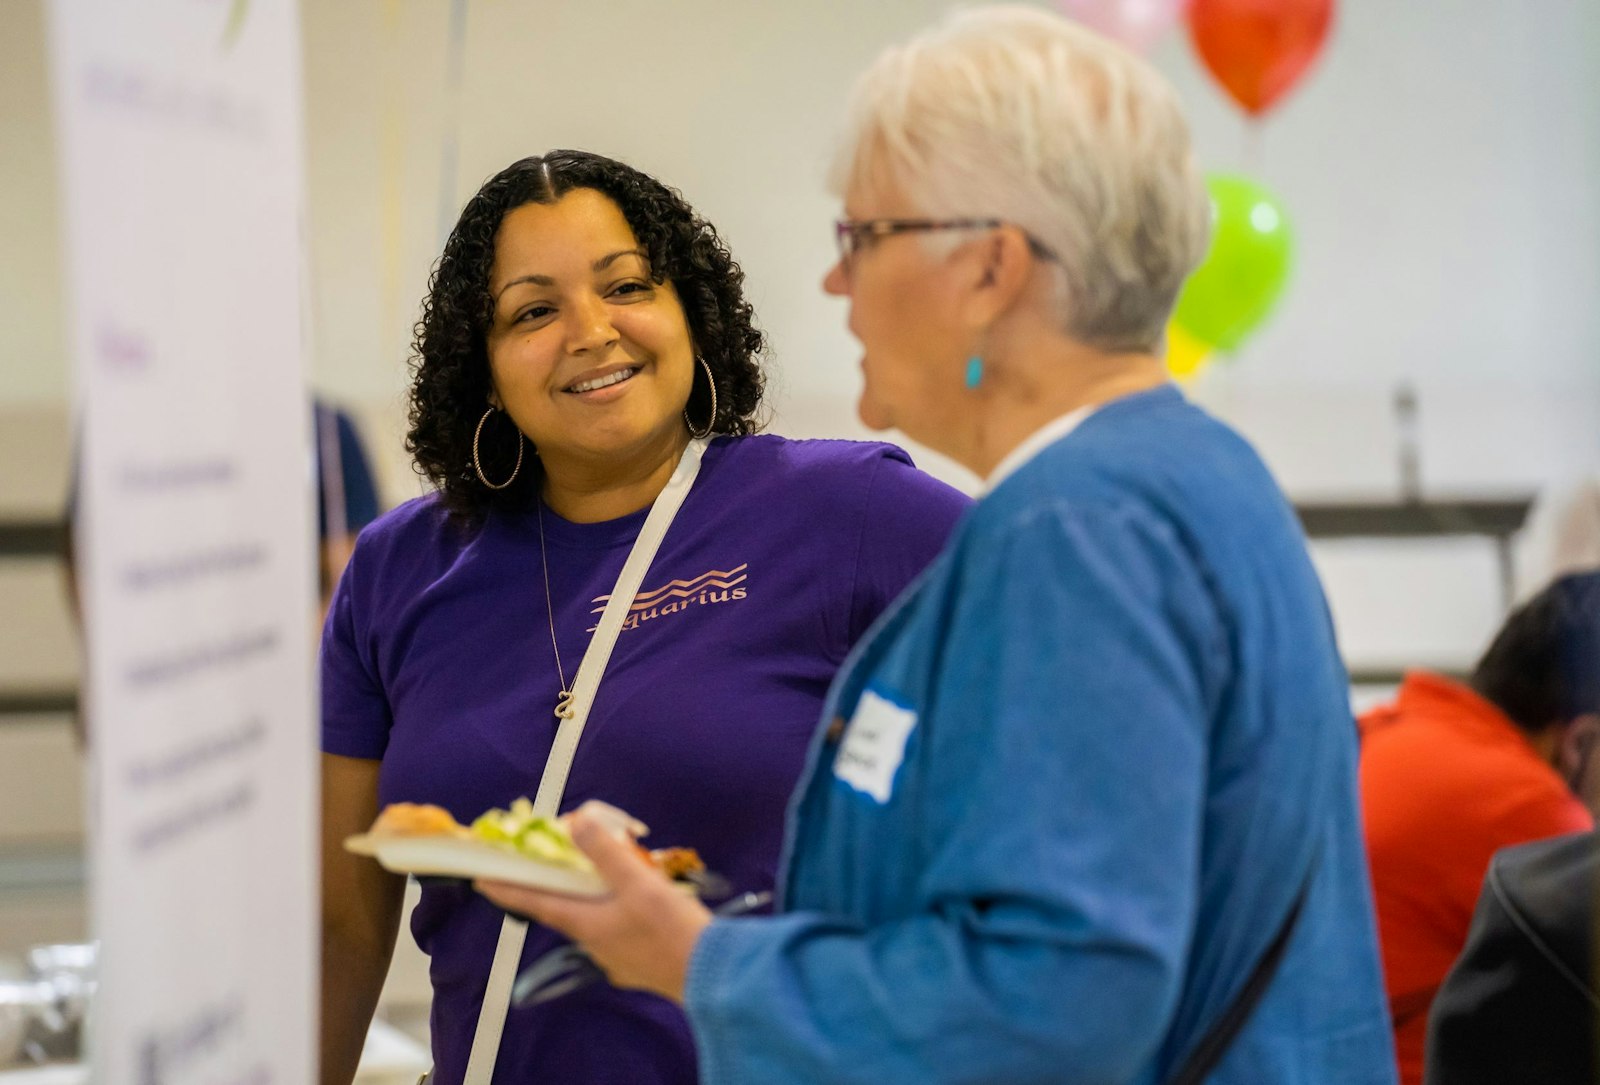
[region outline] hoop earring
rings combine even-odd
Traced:
[[[472,448],[473,466],[478,479],[484,486],[492,490],[502,490],[511,485],[519,473],[523,460],[524,437],[519,429],[517,432],[517,457],[513,472],[505,481],[499,484],[491,483],[486,477],[482,468],[479,449],[482,429],[491,415],[495,413],[495,408],[489,407],[481,418],[475,429]]]
[[[687,406],[683,412],[683,418],[692,438],[696,440],[703,440],[713,432],[718,415],[718,399],[713,372],[702,356],[696,359],[706,375],[711,397],[711,410],[709,418],[703,429],[697,429],[688,417]]]

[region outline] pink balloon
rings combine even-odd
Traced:
[[[1145,53],[1181,18],[1191,0],[1056,0],[1065,15],[1139,53]]]

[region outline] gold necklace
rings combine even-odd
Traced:
[[[575,710],[572,704],[574,695],[565,678],[560,656],[553,619],[553,604],[548,581],[548,568],[542,516],[543,499],[537,499],[537,515],[541,560],[551,642],[560,681],[560,693],[554,714],[560,720],[567,720],[573,717]]]

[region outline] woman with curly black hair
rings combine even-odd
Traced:
[[[649,824],[651,846],[691,846],[739,892],[772,888],[786,801],[801,768],[828,683],[856,639],[940,548],[966,499],[917,471],[890,445],[754,436],[761,407],[763,339],[742,292],[743,274],[716,233],[669,187],[613,159],[559,150],[506,167],[469,201],[445,246],[417,327],[408,448],[437,491],[391,512],[363,533],[331,607],[323,641],[324,891],[323,1082],[349,1083],[393,947],[403,882],[339,848],[344,836],[365,830],[381,806],[401,801],[441,805],[463,823],[525,795],[553,813],[599,797]],[[425,884],[411,930],[432,961],[435,1082],[693,1082],[695,1046],[679,1008],[654,996],[600,986],[507,1013],[506,990],[518,968],[560,944],[560,936],[537,925],[524,931],[464,884]]]

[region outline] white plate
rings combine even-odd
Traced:
[[[345,848],[354,853],[375,858],[385,869],[402,874],[497,880],[575,896],[596,897],[605,895],[609,888],[597,873],[548,864],[486,843],[468,839],[439,836],[413,837],[364,834],[347,838]]]

